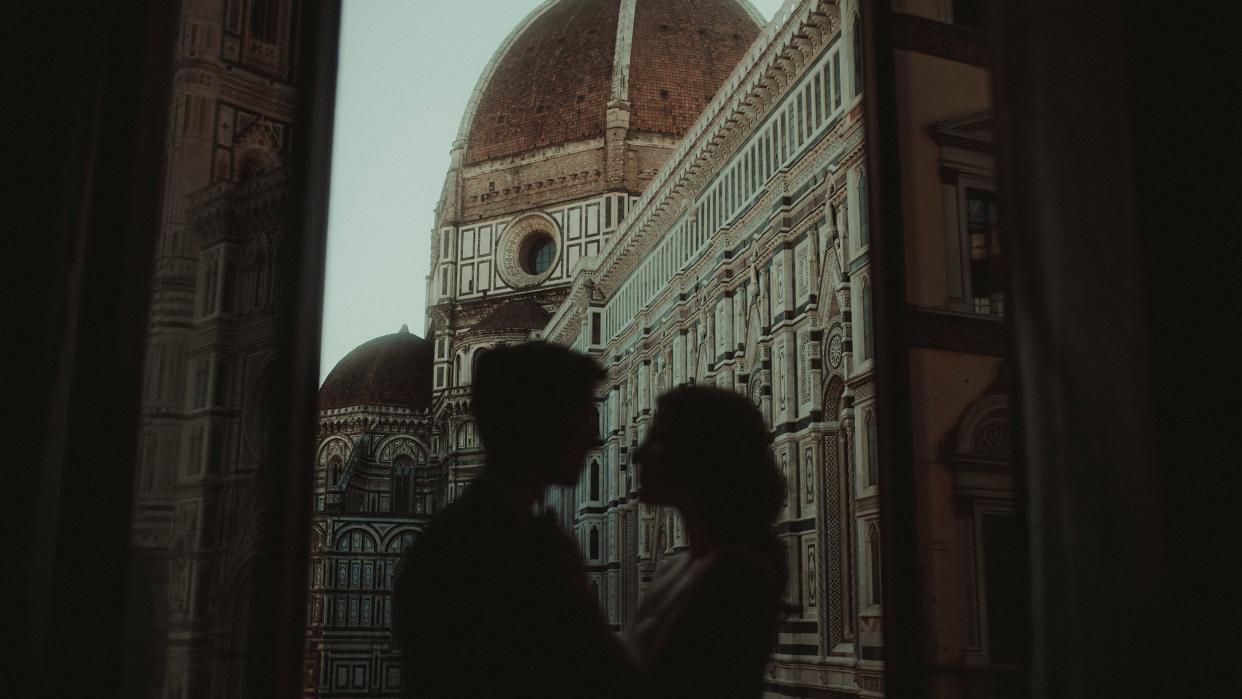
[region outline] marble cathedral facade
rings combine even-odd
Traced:
[[[598,356],[610,374],[600,398],[603,442],[574,498],[573,522],[610,621],[623,632],[632,618],[643,589],[662,558],[687,546],[675,513],[638,504],[631,455],[643,438],[659,393],[685,383],[710,384],[747,394],[763,413],[776,436],[773,447],[788,488],[777,528],[791,564],[787,601],[794,612],[783,622],[767,680],[771,696],[873,696],[882,694],[877,476],[875,467],[868,241],[861,90],[852,29],[841,25],[849,4],[801,2],[788,4],[747,55],[636,205],[613,250],[594,260],[575,278],[569,296],[544,331],[546,338]]]
[[[388,635],[391,581],[400,552],[479,472],[483,457],[469,409],[469,389],[477,357],[495,346],[529,340],[554,341],[596,357],[608,372],[597,406],[599,439],[577,488],[548,493],[548,503],[580,541],[591,583],[613,629],[625,633],[656,565],[688,544],[675,514],[638,503],[631,455],[644,436],[660,392],[682,384],[710,384],[747,394],[768,420],[787,492],[777,529],[790,561],[789,607],[768,672],[770,697],[882,697],[884,691],[878,483],[871,275],[858,7],[855,1],[791,0],[767,23],[744,1],[548,0],[516,27],[487,66],[462,120],[431,237],[426,341],[404,331],[363,344],[333,370],[321,391],[306,695],[397,695],[402,673]],[[989,384],[996,361],[964,351],[954,367],[982,384],[924,381],[914,389],[943,403],[922,417],[935,437],[921,441],[917,457],[934,476],[918,487],[934,528],[923,542],[938,588],[936,627],[949,662],[971,662],[971,643],[980,648],[980,580],[965,570],[978,562],[970,518],[1012,511],[1012,483],[1005,481],[1007,404],[1003,385]],[[971,187],[944,180],[944,210],[918,218],[918,265],[949,284],[915,300],[923,312],[996,318],[1003,299],[982,289],[978,237],[996,225],[980,195],[987,183],[986,115],[940,105],[932,130],[908,135],[963,171]],[[940,516],[967,500],[981,506]],[[942,174],[933,154],[930,176]]]
[[[280,251],[286,236],[287,165],[291,147],[296,94],[298,0],[201,0],[181,5],[166,145],[164,189],[149,325],[132,537],[140,579],[151,584],[157,637],[151,661],[160,668],[155,694],[170,699],[237,696],[242,692],[252,570],[262,510],[257,483],[267,458],[270,394],[264,388],[284,280]]]

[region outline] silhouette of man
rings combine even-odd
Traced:
[[[587,583],[578,547],[548,514],[535,515],[532,511],[549,485],[575,485],[587,451],[596,438],[591,419],[595,386],[604,374],[594,360],[557,346],[533,343],[490,351],[480,359],[474,377],[472,406],[486,454],[483,472],[452,505],[448,506],[404,556],[395,590],[395,634],[407,661],[406,695],[421,697],[593,697],[622,695],[630,680],[627,656],[607,628]]]

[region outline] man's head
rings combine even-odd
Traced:
[[[491,350],[481,357],[474,378],[471,406],[488,456],[486,469],[491,473],[505,468],[504,476],[536,483],[570,485],[578,480],[586,453],[596,438],[591,420],[596,386],[605,374],[593,359],[559,346],[538,342]]]

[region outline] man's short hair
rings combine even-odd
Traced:
[[[477,420],[481,438],[489,455],[527,460],[547,454],[562,444],[568,422],[589,418],[597,384],[604,378],[604,372],[596,361],[589,357],[560,346],[541,342],[533,342],[490,350],[480,357],[474,377],[472,392],[472,411]]]

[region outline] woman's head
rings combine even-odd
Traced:
[[[759,411],[743,397],[735,393],[714,388],[687,386],[666,393],[658,400],[651,429],[636,455],[641,489],[640,496],[645,502],[695,510],[722,536],[769,528],[775,520],[783,499],[784,483],[775,466],[770,447],[771,436]]]

